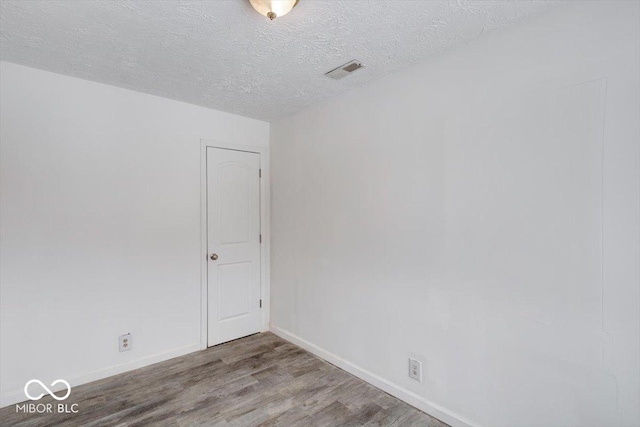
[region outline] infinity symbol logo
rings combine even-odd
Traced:
[[[25,395],[31,400],[39,400],[46,394],[42,393],[37,396],[33,396],[29,394],[28,388],[32,383],[36,383],[40,385],[50,396],[59,401],[64,400],[68,398],[71,392],[71,388],[70,384],[66,381],[62,379],[58,379],[51,383],[50,387],[54,387],[57,384],[61,383],[65,385],[67,389],[66,393],[62,398],[56,395],[43,383],[39,380],[33,379],[26,383],[24,390]]]

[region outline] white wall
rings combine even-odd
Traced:
[[[640,189],[639,2],[567,2],[551,13],[515,29],[483,38],[462,49],[348,93],[339,98],[272,124],[271,138],[272,174],[272,329],[452,423],[492,426],[640,426]],[[407,357],[415,356],[425,364],[423,383],[407,378]]]
[[[76,384],[198,349],[200,340],[200,138],[247,145],[268,146],[269,123],[3,62],[1,68],[1,380],[3,404],[23,400],[22,387],[30,378],[37,378],[48,384],[59,377]],[[118,336],[128,332],[133,333],[133,351],[118,353]]]

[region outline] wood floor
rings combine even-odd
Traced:
[[[221,426],[417,426],[442,427],[447,425],[435,419],[271,333],[263,333],[241,339],[205,350],[74,388],[66,403],[79,403],[79,412],[73,415],[59,414],[16,414],[15,404],[0,410],[0,424],[15,426]],[[36,403],[58,403],[48,396]]]

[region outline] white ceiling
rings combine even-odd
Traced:
[[[552,3],[545,1],[418,1],[302,0],[291,13],[272,22],[253,11],[248,0],[200,1],[87,1],[79,0],[53,1],[1,0],[0,5],[1,59],[7,61],[265,120],[277,119],[363,83],[425,60],[437,53],[459,46],[485,33],[505,28],[549,9]],[[324,73],[352,59],[361,60],[367,67],[339,81],[327,78]]]

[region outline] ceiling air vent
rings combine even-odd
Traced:
[[[324,74],[333,79],[339,80],[345,77],[355,71],[359,69],[365,67],[360,62],[356,60],[351,61],[342,65]]]

